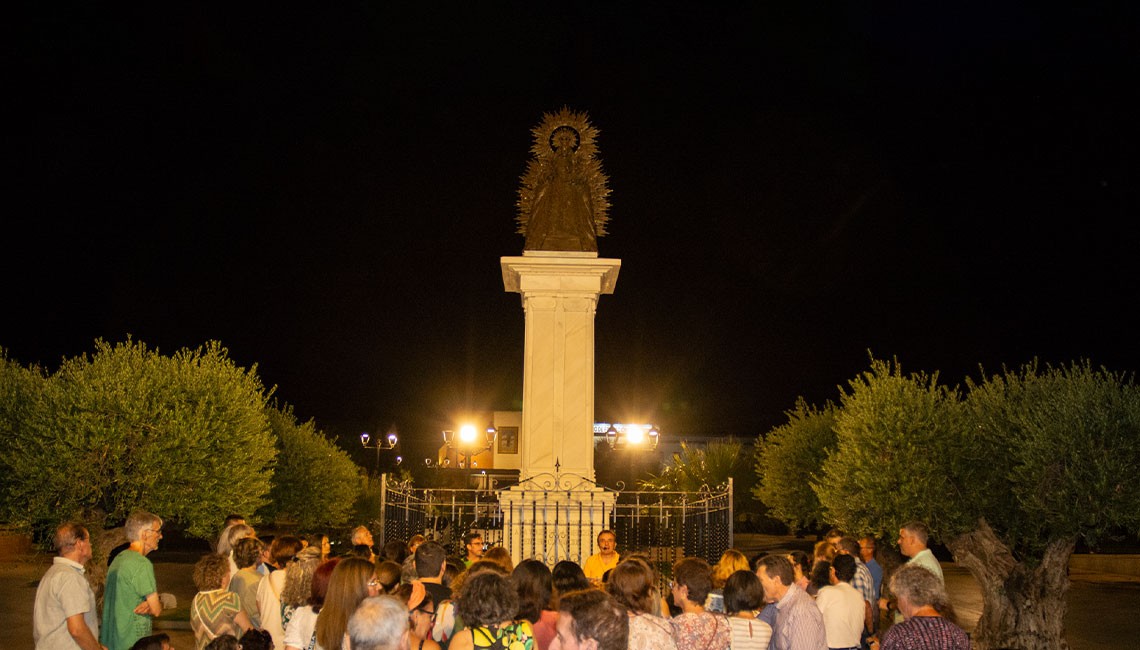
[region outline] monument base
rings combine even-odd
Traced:
[[[503,544],[509,551],[516,564],[525,559],[537,559],[552,567],[559,561],[570,560],[584,566],[587,558],[594,552],[595,540],[601,531],[610,527],[614,510],[615,494],[583,480],[571,486],[568,476],[536,476],[499,494],[503,517]]]

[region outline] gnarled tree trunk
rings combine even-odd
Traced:
[[[1018,649],[1069,650],[1064,635],[1064,618],[1067,610],[1068,562],[1076,542],[1070,538],[1054,540],[1049,543],[1040,564],[1031,567],[1015,559],[1007,546],[983,519],[975,530],[951,540],[948,546],[958,563],[969,570],[981,587],[983,595],[983,610],[972,638],[972,647],[978,650]]]

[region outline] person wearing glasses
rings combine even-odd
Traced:
[[[430,637],[436,620],[436,605],[422,583],[418,581],[413,582],[399,585],[394,594],[398,598],[406,604],[409,612],[409,650],[439,650],[441,646]]]
[[[84,565],[91,559],[92,553],[88,531],[78,523],[69,522],[57,527],[53,540],[58,556],[53,559],[53,565],[40,580],[36,594],[33,617],[33,636],[37,650],[62,649],[103,650],[98,641],[99,622],[95,596],[86,578]]]
[[[163,608],[157,590],[153,565],[145,556],[157,549],[162,538],[162,519],[153,514],[142,510],[129,514],[124,527],[129,544],[128,548],[119,554],[111,564],[105,582],[103,613],[100,640],[110,650],[128,650],[138,640],[152,634],[152,619],[162,614]]]

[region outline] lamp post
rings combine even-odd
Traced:
[[[631,480],[634,476],[634,453],[644,451],[652,451],[657,449],[660,439],[660,433],[657,427],[653,425],[644,426],[635,424],[617,425],[611,424],[605,433],[605,439],[611,450],[620,450],[625,455],[627,470],[626,474]]]
[[[472,457],[492,448],[497,436],[497,430],[493,427],[488,427],[481,436],[474,425],[467,424],[460,427],[458,434],[451,430],[443,431],[444,442],[449,449],[453,449],[465,458],[465,462],[460,463],[461,468],[472,469]]]
[[[392,450],[398,445],[398,435],[394,432],[389,432],[385,438],[372,441],[370,434],[364,431],[360,436],[361,445],[366,449],[375,449],[376,453],[375,458],[375,466],[374,470],[378,475],[379,471],[379,458],[381,450]],[[401,462],[402,458],[397,456],[397,465]]]

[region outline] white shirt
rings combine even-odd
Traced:
[[[816,598],[816,604],[822,613],[828,648],[847,648],[860,646],[861,634],[864,627],[865,608],[863,595],[848,582],[841,582],[837,584],[820,588]]]

